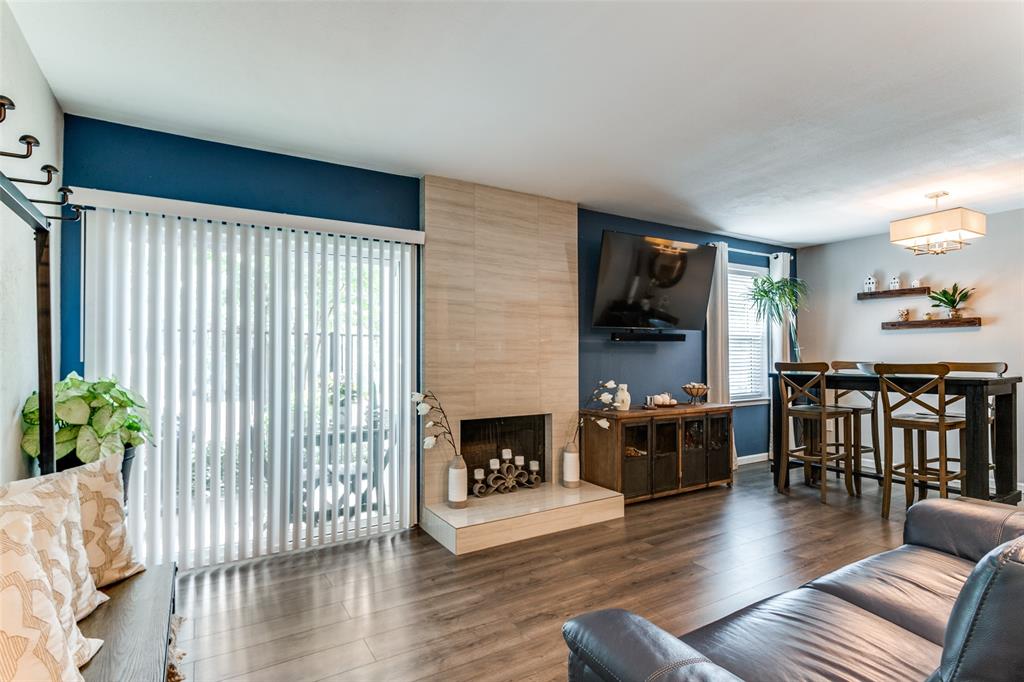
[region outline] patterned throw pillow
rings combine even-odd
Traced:
[[[68,513],[64,523],[68,544],[69,565],[74,586],[72,605],[76,620],[80,620],[92,613],[98,605],[108,600],[107,596],[97,590],[95,582],[89,569],[89,561],[83,539],[81,511],[77,484],[74,488],[74,498],[68,507]],[[30,490],[39,485],[56,480],[73,480],[64,472],[36,478],[14,481],[4,487],[0,487],[0,501],[11,495],[19,495]]]
[[[32,524],[32,544],[49,581],[53,596],[57,615],[76,665],[80,666],[89,661],[102,644],[102,640],[85,638],[79,629],[76,621],[73,601],[75,588],[70,567],[69,550],[69,537],[64,526],[70,510],[77,504],[76,493],[77,486],[74,477],[64,477],[41,483],[17,495],[10,495],[0,498],[0,517],[14,513],[28,514]]]
[[[53,592],[32,541],[32,521],[29,514],[9,510],[0,516],[0,681],[23,680],[63,682],[83,680],[70,655],[68,642],[57,615]]]
[[[127,535],[121,468],[123,454],[103,458],[94,462],[65,471],[26,481],[18,481],[8,485],[11,495],[25,489],[15,486],[67,476],[77,476],[81,518],[82,538],[88,560],[89,569],[96,587],[102,587],[142,571],[145,567],[134,560],[133,549]]]
[[[133,549],[128,537],[124,504],[124,493],[121,469],[123,455],[113,455],[65,472],[77,474],[79,495],[82,514],[83,538],[89,562],[90,570],[97,587],[103,587],[142,571],[146,567],[134,560]]]

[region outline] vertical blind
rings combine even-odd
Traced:
[[[416,247],[402,242],[103,209],[90,213],[86,226],[84,359],[87,378],[114,377],[148,399],[155,444],[137,447],[129,488],[129,533],[142,561],[155,564],[173,560],[185,568],[310,547],[408,527],[414,505],[412,412],[408,398],[413,384]]]
[[[730,265],[728,281],[729,333],[729,375],[730,399],[737,400],[767,398],[768,350],[767,324],[757,319],[756,313],[749,296],[755,278],[767,273],[763,269],[747,266]]]

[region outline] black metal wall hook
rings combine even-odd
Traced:
[[[7,110],[13,110],[16,108],[14,102],[9,98],[0,94],[0,124],[4,121],[6,117]]]
[[[73,217],[55,216],[44,216],[48,219],[53,220],[75,222],[80,220],[82,216],[82,207],[78,205],[73,205],[69,207],[73,210]]]
[[[39,204],[44,204],[62,206],[67,204],[70,196],[73,192],[68,186],[62,186],[57,190],[61,196],[61,200],[29,200],[34,203]]]
[[[13,152],[7,152],[0,150],[0,156],[12,158],[27,159],[32,155],[33,148],[40,145],[39,140],[34,136],[26,134],[21,136],[19,139],[19,143],[24,144],[26,148],[24,152],[17,153]]]
[[[60,172],[54,165],[46,164],[39,169],[47,175],[46,180],[37,180],[17,178],[10,177],[9,180],[12,182],[40,185],[49,185],[52,181],[55,174]]]

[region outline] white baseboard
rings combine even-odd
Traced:
[[[741,465],[765,461],[769,460],[769,455],[768,451],[763,453],[759,453],[741,456],[737,456],[737,465]]]

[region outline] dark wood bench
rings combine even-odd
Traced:
[[[174,612],[174,603],[177,568],[174,564],[149,567],[141,573],[102,589],[111,598],[78,624],[86,637],[103,639],[104,643],[92,660],[80,669],[86,682],[165,682],[166,676],[171,617]]]

